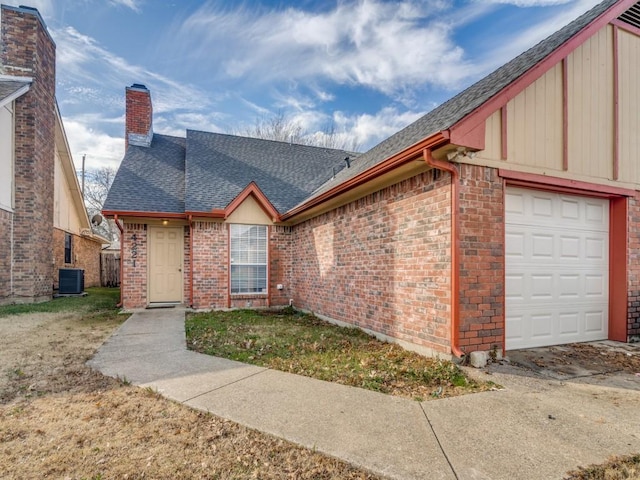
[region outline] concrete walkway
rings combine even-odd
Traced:
[[[199,354],[185,349],[184,310],[162,309],[135,313],[101,347],[89,365],[107,375],[124,378],[139,386],[152,388],[174,400],[347,461],[389,478],[406,479],[561,479],[565,472],[579,465],[602,462],[612,454],[640,452],[640,377],[629,376],[622,381],[629,388],[614,388],[598,385],[541,380],[517,375],[476,373],[507,387],[503,390],[424,402],[418,402]]]

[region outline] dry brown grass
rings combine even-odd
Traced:
[[[373,479],[378,477],[337,460],[167,400],[152,391],[128,386],[91,370],[84,364],[95,350],[124,319],[111,312],[78,308],[77,311],[43,312],[6,316],[0,316],[0,477],[7,479],[57,478],[64,479],[151,479],[201,478],[232,479],[258,478],[265,479]]]
[[[601,465],[593,465],[586,467],[582,467],[569,473],[565,480],[640,480],[640,454],[625,456],[613,456],[605,463]]]

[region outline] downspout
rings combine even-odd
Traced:
[[[118,220],[118,216],[116,213],[114,216],[114,221],[120,231],[121,235],[120,248],[120,300],[116,307],[121,308],[123,304],[123,281],[124,273],[123,269],[124,247],[124,230],[119,221]]]
[[[426,163],[430,166],[439,170],[449,172],[451,176],[451,256],[451,350],[453,355],[459,359],[463,359],[466,355],[459,347],[460,304],[459,299],[459,230],[459,172],[457,168],[449,162],[435,159],[433,157],[430,149],[423,149],[423,156]]]
[[[194,301],[193,303],[194,295],[194,289],[193,282],[194,274],[193,276],[194,264],[193,237],[193,216],[188,214],[189,230],[189,238],[190,258],[189,273],[190,295],[190,305],[193,309]]]

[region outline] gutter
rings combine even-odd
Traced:
[[[394,155],[386,160],[368,169],[304,203],[287,212],[281,216],[280,220],[285,221],[290,219],[301,213],[338,196],[356,187],[368,182],[393,170],[400,166],[420,158],[424,149],[431,149],[437,147],[449,140],[449,131],[440,131]]]
[[[120,240],[120,298],[119,302],[115,307],[121,308],[123,304],[123,281],[124,275],[123,275],[124,243],[124,230],[120,223],[118,219],[118,215],[116,213],[114,216],[114,221],[120,231],[121,235]]]
[[[189,236],[190,260],[189,273],[190,295],[190,305],[192,309],[194,305],[193,299],[194,295],[193,277],[194,267],[193,235],[193,216],[188,214],[189,230]]]
[[[426,148],[423,151],[423,156],[426,163],[430,166],[439,170],[449,172],[451,176],[451,275],[451,350],[453,355],[459,359],[464,359],[465,353],[459,348],[459,329],[460,319],[459,286],[459,234],[460,230],[459,203],[459,170],[450,162],[434,159],[430,149]]]

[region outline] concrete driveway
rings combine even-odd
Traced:
[[[471,371],[473,375],[503,385],[505,389],[451,398],[418,402],[199,354],[186,349],[184,330],[184,310],[174,310],[135,312],[99,350],[89,364],[105,374],[125,378],[137,385],[152,388],[174,400],[339,458],[389,478],[400,479],[494,479],[561,479],[566,472],[580,465],[604,462],[611,454],[626,454],[640,451],[640,376],[625,388],[578,381],[566,381],[493,369]]]

